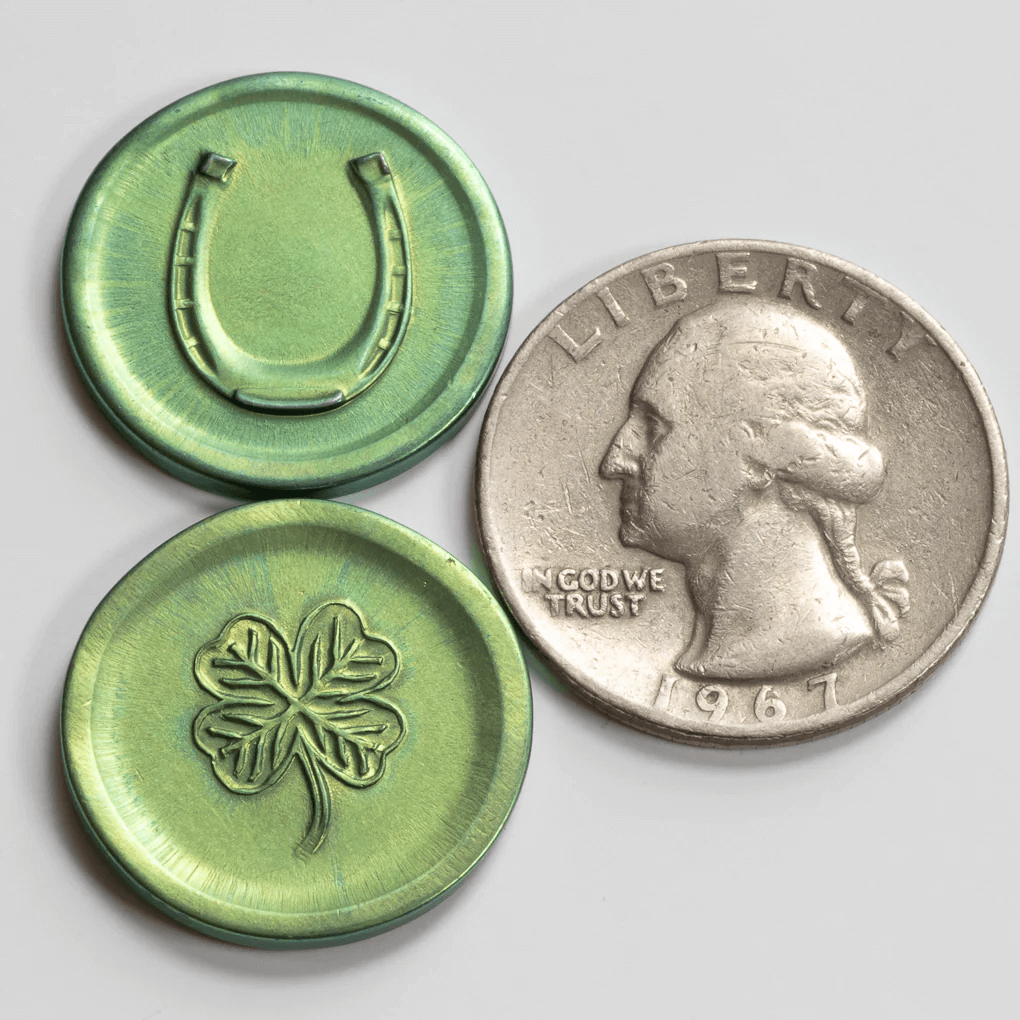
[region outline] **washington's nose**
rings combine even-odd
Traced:
[[[636,468],[633,456],[625,450],[623,436],[626,426],[624,426],[616,435],[606,452],[600,466],[600,475],[606,479],[613,479],[633,474]]]

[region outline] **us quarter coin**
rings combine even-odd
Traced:
[[[477,466],[477,514],[484,553],[496,584],[524,632],[560,678],[583,698],[625,723],[665,738],[715,746],[777,745],[805,740],[849,727],[888,707],[917,687],[948,655],[968,628],[986,595],[1000,557],[1006,527],[1007,473],[1002,441],[990,402],[973,368],[945,330],[910,298],[872,274],[833,256],[788,244],[730,239],[669,248],[628,262],[597,278],[558,306],[526,340],[500,381],[483,426]]]

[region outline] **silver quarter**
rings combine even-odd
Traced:
[[[658,736],[717,747],[794,743],[844,729],[888,707],[914,689],[944,660],[968,628],[988,591],[1002,551],[1008,498],[1005,455],[992,408],[975,371],[946,331],[913,301],[874,275],[831,255],[787,244],[729,239],[670,248],[628,262],[589,283],[553,311],[524,342],[496,388],[477,453],[477,513],[483,550],[495,582],[528,639],[575,693],[618,719]]]

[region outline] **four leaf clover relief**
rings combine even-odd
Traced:
[[[247,795],[261,793],[279,781],[297,760],[306,776],[312,800],[312,818],[298,851],[313,854],[324,841],[331,814],[331,797],[327,774],[354,788],[370,787],[383,776],[386,756],[400,744],[407,727],[402,711],[377,693],[392,682],[400,668],[395,647],[384,639],[366,633],[363,619],[355,609],[340,601],[324,604],[308,615],[301,624],[292,648],[272,623],[255,615],[236,616],[224,626],[219,636],[197,651],[193,668],[198,684],[219,702],[200,711],[193,724],[194,742],[211,758],[214,774],[230,792]]]

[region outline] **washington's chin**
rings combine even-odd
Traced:
[[[644,531],[632,520],[626,512],[622,512],[620,527],[618,533],[619,540],[623,545],[631,547],[641,547],[648,541]]]
[[[618,537],[621,544],[626,547],[635,547],[640,545],[640,541],[633,530],[627,526],[621,526],[618,533]]]
[[[622,520],[618,535],[620,541],[625,547],[638,548],[657,556],[680,561],[676,555],[663,553],[647,532],[635,524]]]

